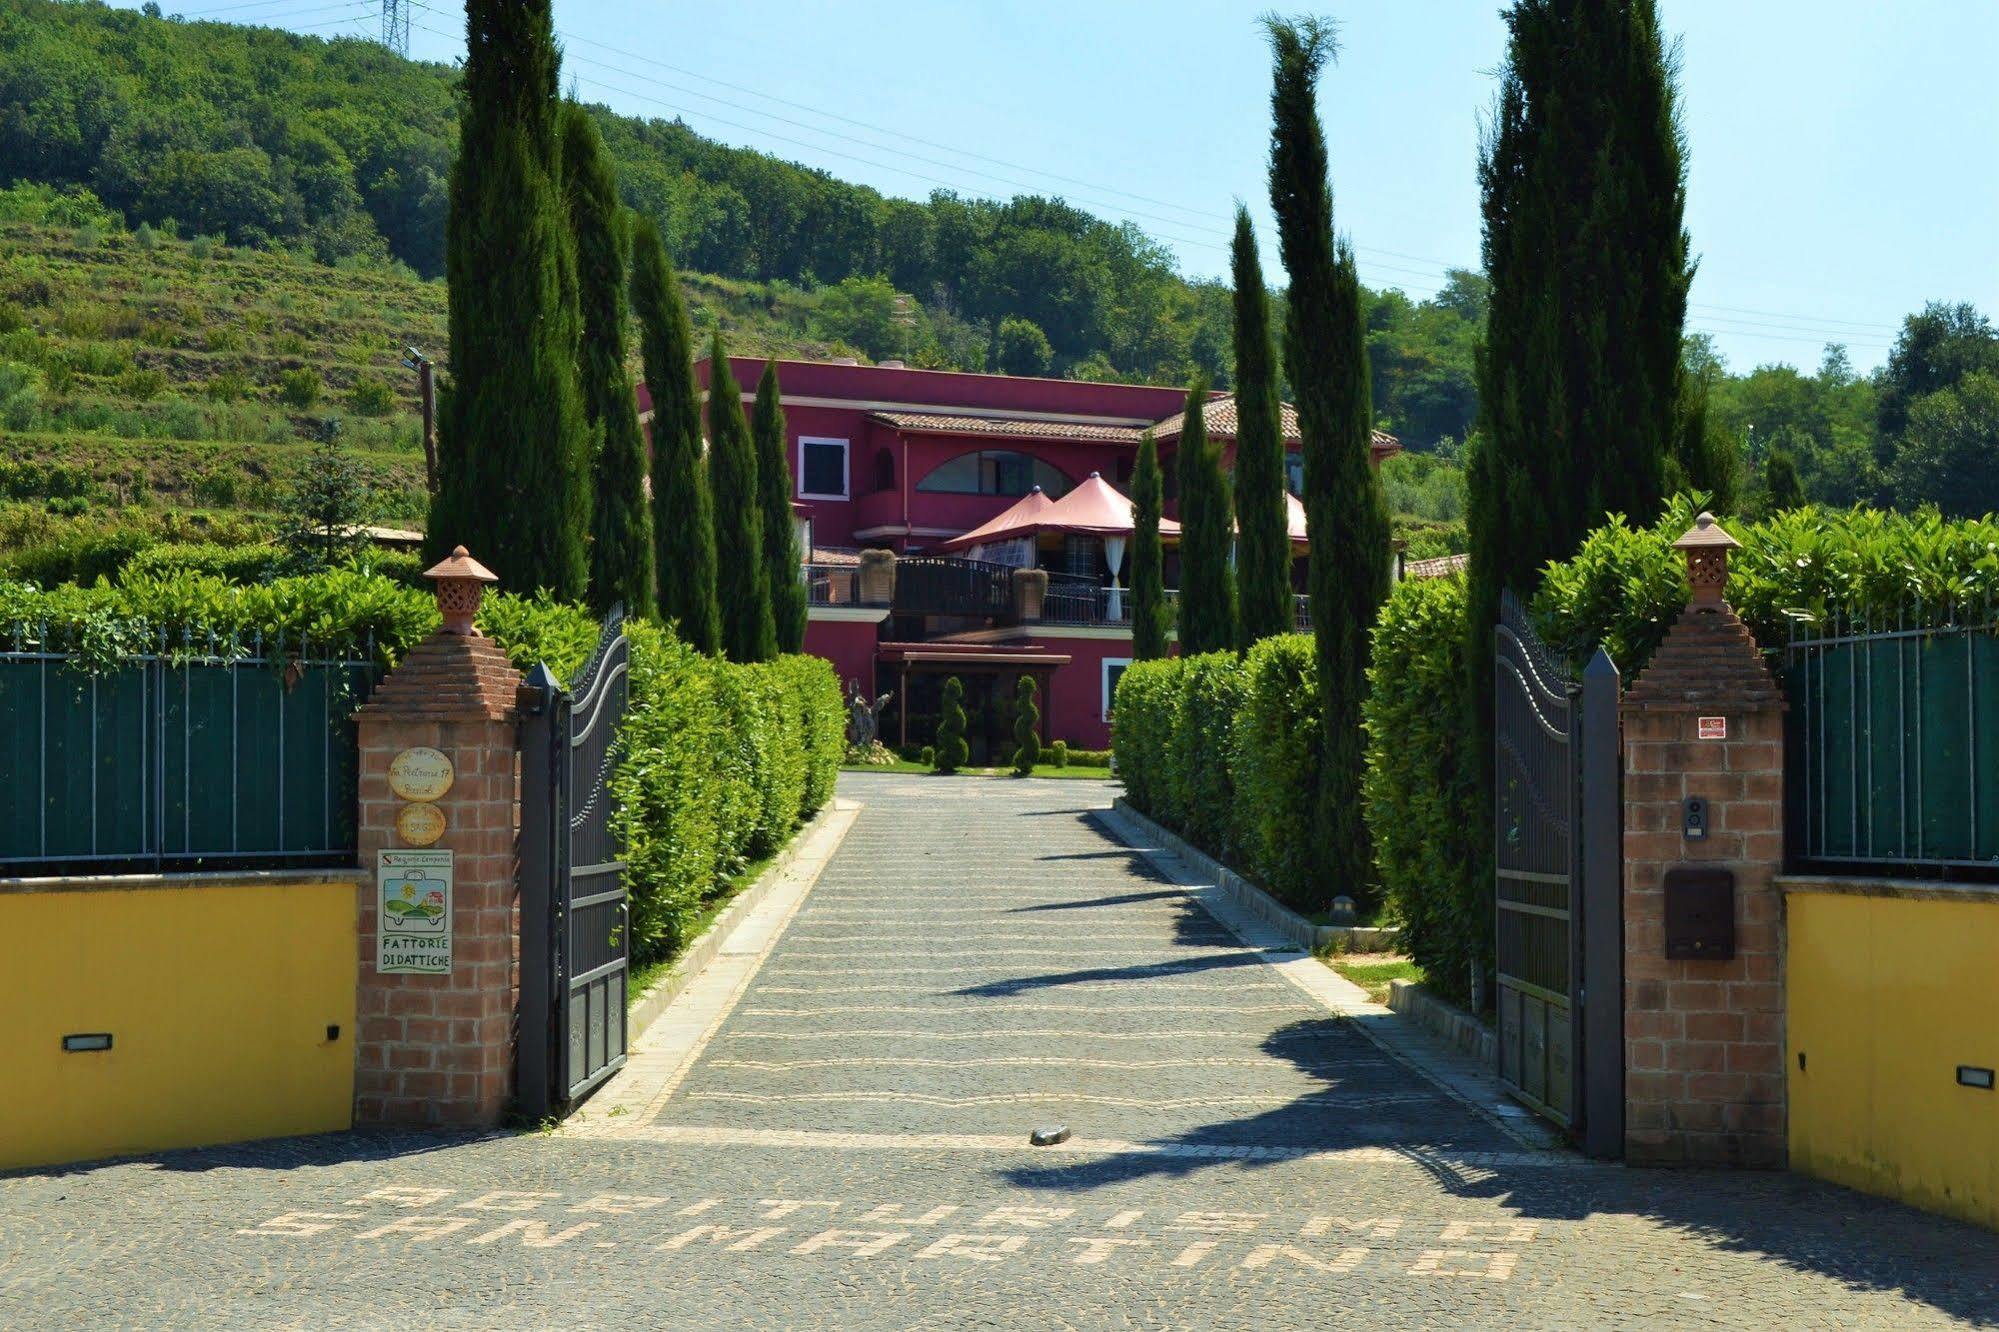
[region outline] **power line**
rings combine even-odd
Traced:
[[[1891,333],[1895,326],[1690,302],[1689,308],[1718,328],[1700,330],[1727,336],[1804,344],[1846,340],[1858,333]],[[620,54],[626,58],[874,132],[1019,171],[1208,218],[1219,216],[1162,200],[961,149],[835,113],[614,48],[571,33],[559,33],[564,41]],[[698,111],[616,83],[575,75],[576,82],[684,116],[692,116],[769,140],[829,155],[947,189],[965,188],[962,183],[726,118],[709,111]],[[662,86],[694,98],[878,153],[1036,193],[1044,187],[875,142],[668,82]],[[1427,300],[1443,288],[1439,281],[1455,271],[1476,271],[1476,267],[1355,243],[1356,254],[1383,255],[1425,267],[1417,268],[1367,258],[1361,265],[1371,273],[1415,276],[1435,285],[1414,294]],[[1182,228],[1185,222],[1078,194],[1073,201],[1110,214]],[[1229,250],[1221,241],[1225,233],[1199,228],[1210,240],[1154,227],[1152,234],[1160,239],[1218,254]],[[638,71],[571,53],[576,63],[626,77],[649,78]],[[421,30],[453,42],[457,35],[419,24]],[[1885,344],[1848,342],[1862,349],[1885,349]],[[1772,323],[1738,317],[1749,314],[1786,322]]]
[[[251,0],[251,3],[238,4],[214,9],[179,13],[175,17],[185,20],[194,21],[206,20],[216,15],[291,3],[297,0]],[[377,0],[349,0],[349,2],[332,8],[355,9],[372,6]],[[268,23],[288,16],[285,12],[280,14],[251,16],[246,22]],[[327,5],[316,5],[307,10],[296,10],[291,13],[303,13],[329,10]]]

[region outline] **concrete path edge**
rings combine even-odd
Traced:
[[[677,997],[712,964],[724,944],[740,923],[754,912],[787,877],[803,848],[812,843],[821,830],[837,826],[838,834],[843,837],[859,804],[831,798],[812,819],[801,825],[752,885],[742,890],[669,968],[649,985],[628,1011],[628,1044],[635,1046],[654,1022],[664,1015]],[[828,854],[839,845],[837,836],[827,849]]]
[[[1322,963],[1279,923],[1273,923],[1217,881],[1209,857],[1184,857],[1173,844],[1180,841],[1119,799],[1111,809],[1094,811],[1095,820],[1112,836],[1146,859],[1161,874],[1179,887],[1248,946],[1264,949],[1264,960],[1321,1006],[1351,1024],[1375,1046],[1525,1148],[1553,1151],[1566,1146],[1558,1131],[1511,1100],[1493,1070],[1425,1030],[1419,1023],[1367,998],[1366,993]]]

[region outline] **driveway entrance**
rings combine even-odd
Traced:
[[[1117,1327],[1964,1326],[1999,1309],[1999,1244],[1987,1233],[1789,1175],[1643,1172],[1530,1149],[1342,1024],[1092,821],[1113,788],[1096,782],[845,775],[840,792],[865,806],[808,894],[780,895],[723,950],[721,994],[687,993],[571,1128],[556,1133],[337,1135],[0,1180],[0,1326],[69,1326],[117,1318],[150,1326]],[[1060,1124],[1071,1136],[1057,1146],[1029,1147],[1030,1130]],[[657,1044],[692,1031],[672,1058]]]

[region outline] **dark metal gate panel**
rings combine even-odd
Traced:
[[[594,656],[569,690],[543,664],[530,673],[524,730],[521,859],[522,968],[518,1095],[523,1112],[535,1118],[566,1110],[625,1064],[629,928],[628,890],[612,824],[613,802],[609,788],[617,731],[628,697],[629,657],[620,611],[613,610]]]
[[[1495,637],[1496,960],[1501,1078],[1517,1095],[1565,1127],[1575,1119],[1575,978],[1578,958],[1572,908],[1576,887],[1576,837],[1579,792],[1573,757],[1573,685],[1531,629],[1518,602],[1507,596]]]
[[[1620,674],[1600,648],[1577,684],[1534,632],[1517,600],[1508,593],[1495,632],[1495,929],[1500,1077],[1515,1095],[1576,1135],[1592,1155],[1621,1156],[1623,1129],[1621,765],[1618,712]]]

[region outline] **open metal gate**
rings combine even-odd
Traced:
[[[560,1114],[625,1064],[629,926],[628,891],[612,825],[613,803],[609,788],[616,733],[628,696],[629,657],[620,610],[613,609],[592,659],[567,690],[545,664],[537,665],[526,680],[522,756],[521,897],[521,965],[518,1098],[523,1113],[535,1119]]]
[[[1500,1078],[1517,1097],[1582,1140],[1592,1154],[1617,1155],[1622,1149],[1622,1041],[1621,806],[1616,667],[1600,648],[1579,683],[1573,681],[1534,632],[1516,598],[1507,594],[1495,633],[1495,940]]]

